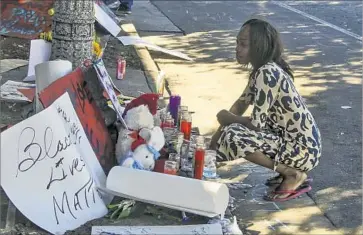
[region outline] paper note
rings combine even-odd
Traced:
[[[195,225],[173,226],[93,226],[91,234],[94,235],[110,234],[115,235],[127,235],[131,234],[136,235],[150,235],[154,234],[161,235],[205,235],[223,235],[221,224],[201,224],[199,225]]]
[[[19,59],[2,59],[4,60],[0,60],[0,73],[6,72],[17,68],[20,67],[24,66],[28,64],[28,61]]]
[[[95,65],[95,68],[97,72],[98,77],[105,90],[110,98],[111,101],[115,111],[116,111],[118,118],[124,126],[126,129],[127,127],[127,126],[122,116],[124,110],[121,106],[115,93],[112,83],[111,79],[106,69],[102,60]]]
[[[122,43],[124,45],[140,45],[168,54],[187,60],[192,61],[193,59],[188,56],[187,55],[180,52],[175,51],[166,49],[146,41],[137,36],[119,36],[121,37],[117,37]]]
[[[121,29],[120,28],[115,22],[99,5],[95,3],[95,17],[98,23],[99,23],[108,31],[115,37],[117,37]]]
[[[32,100],[30,100],[20,92],[17,90],[20,89],[34,88],[35,86],[36,85],[27,83],[12,81],[13,80],[8,80],[7,82],[0,87],[0,95],[1,99],[13,101],[23,101],[32,102]]]
[[[38,39],[34,40],[31,40],[30,50],[29,63],[28,71],[27,76],[23,81],[28,81],[26,82],[35,81],[35,66],[42,63],[49,61],[51,53],[51,43],[48,42],[42,39]]]
[[[53,234],[61,234],[76,228],[90,220],[102,217],[107,214],[107,209],[96,186],[97,181],[93,174],[95,161],[91,158],[96,158],[87,145],[88,140],[79,122],[74,115],[74,111],[70,112],[72,105],[69,95],[65,93],[50,106],[41,112],[23,121],[1,133],[1,154],[2,158],[1,171],[1,186],[15,206],[30,220],[37,225]],[[87,166],[91,166],[90,171]]]

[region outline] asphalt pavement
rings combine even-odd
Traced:
[[[323,154],[320,165],[310,174],[314,179],[313,190],[309,195],[335,227],[349,233],[361,233],[362,213],[362,200],[361,117],[362,99],[361,90],[362,68],[362,1],[344,1],[328,2],[316,1],[310,2],[298,1],[294,2],[282,1],[158,1],[151,1],[157,8],[175,27],[171,32],[149,29],[138,33],[148,40],[166,48],[182,51],[194,58],[195,62],[188,62],[158,53],[153,54],[158,65],[167,75],[170,90],[181,95],[184,103],[196,112],[193,118],[193,123],[198,126],[203,134],[211,134],[217,126],[215,115],[220,109],[228,108],[243,90],[247,80],[247,72],[235,63],[235,37],[242,23],[254,14],[264,17],[280,30],[285,47],[286,57],[295,72],[296,84],[316,119],[323,136]],[[139,22],[135,19],[136,28],[146,22]],[[154,21],[149,17],[149,26]],[[349,106],[348,110],[343,106]]]

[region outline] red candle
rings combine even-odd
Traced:
[[[203,175],[204,165],[205,154],[205,150],[203,149],[196,149],[194,157],[194,178],[197,179],[202,179]]]
[[[180,129],[181,133],[182,131],[184,135],[184,139],[189,140],[190,140],[192,123],[185,120],[181,120]]]

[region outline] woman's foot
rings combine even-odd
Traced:
[[[281,184],[283,181],[283,177],[280,173],[279,175],[272,177],[266,180],[265,185],[267,186],[271,186]]]
[[[272,201],[278,199],[283,199],[288,197],[292,194],[304,183],[307,178],[307,174],[303,172],[290,168],[288,168],[285,172],[283,176],[283,180],[279,187],[273,192],[269,193],[265,196],[266,200],[270,200]],[[286,193],[282,192],[286,191]]]
[[[280,173],[279,175],[272,177],[266,180],[265,185],[267,186],[271,186],[280,185],[283,181],[283,177]],[[308,176],[302,185],[309,185],[313,182],[313,178],[309,177]]]

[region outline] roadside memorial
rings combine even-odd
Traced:
[[[41,32],[45,32],[51,29],[52,20],[50,15],[48,14],[48,10],[52,8],[55,0],[37,1],[39,0],[29,0],[24,3],[20,4],[20,1],[8,0],[3,0],[0,2],[1,6],[1,14],[0,19],[1,23],[0,28],[0,35],[22,38],[27,39],[34,39],[38,38]]]
[[[67,92],[61,96],[51,105],[43,111],[17,124],[1,133],[1,151],[2,161],[1,168],[2,186],[8,196],[17,208],[30,220],[42,228],[54,234],[59,233],[63,234],[65,231],[74,229],[90,220],[101,217],[107,214],[107,210],[101,194],[96,188],[104,183],[105,176],[95,156],[74,110],[69,96]]]
[[[102,60],[104,49],[96,38],[93,42],[93,61],[84,61],[84,67],[73,70],[70,66],[51,66],[55,61],[49,61],[51,48],[51,44],[43,39],[32,40],[31,44],[28,73],[24,81],[36,81],[38,89],[36,93],[32,84],[13,91],[29,102],[36,94],[45,109],[4,132],[1,137],[7,139],[2,145],[1,154],[12,160],[1,166],[1,176],[7,179],[2,185],[14,205],[28,218],[42,228],[54,234],[74,229],[91,220],[105,216],[114,196],[128,198],[128,210],[138,201],[181,211],[183,219],[187,218],[185,212],[212,218],[221,215],[222,219],[229,202],[229,191],[227,185],[211,181],[217,178],[215,163],[215,152],[208,150],[204,139],[192,132],[191,112],[182,108],[179,96],[179,103],[166,110],[159,110],[157,103],[159,94],[144,94],[137,97],[125,97],[115,86]],[[91,234],[130,234],[160,234],[223,234],[219,224],[188,226],[142,227],[95,227]],[[95,15],[98,22],[115,37],[121,32],[117,19],[102,1],[96,0]],[[125,45],[142,45],[187,60],[193,60],[183,53],[165,49],[150,43],[138,37],[117,37]],[[111,113],[115,118],[107,124],[104,111],[109,109],[108,105],[112,107]],[[119,138],[116,146],[111,137],[111,131],[118,130]],[[108,101],[99,101],[98,90]],[[124,148],[120,156],[116,148],[122,144]],[[161,71],[157,83],[161,84],[163,75]],[[99,79],[90,79],[89,71]],[[24,191],[32,200],[24,200]],[[65,68],[65,74],[57,73]],[[97,92],[93,93],[94,86]]]
[[[48,107],[60,96],[65,92],[69,93],[73,105],[84,129],[87,137],[93,149],[105,172],[108,172],[114,164],[115,161],[113,155],[114,146],[104,120],[87,86],[85,79],[84,74],[80,68],[78,68],[71,73],[61,78],[54,82],[42,91],[39,94],[40,100],[44,107]]]

